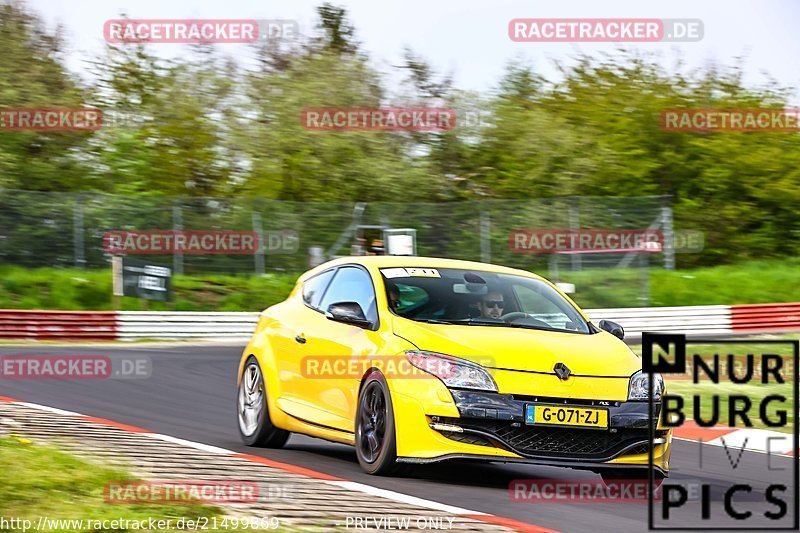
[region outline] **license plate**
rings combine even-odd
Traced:
[[[608,409],[560,405],[536,404],[527,404],[525,418],[527,424],[581,427],[603,429],[608,428]]]

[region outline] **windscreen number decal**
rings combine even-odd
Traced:
[[[407,277],[422,277],[439,278],[441,277],[438,270],[429,268],[389,268],[385,269],[381,269],[381,273],[388,279]]]

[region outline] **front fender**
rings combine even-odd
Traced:
[[[254,356],[257,360],[261,369],[267,392],[267,404],[271,422],[276,426],[283,429],[287,427],[286,416],[277,405],[276,400],[282,393],[280,381],[274,369],[278,368],[276,362],[276,351],[271,339],[271,331],[277,324],[265,310],[260,316],[253,335],[243,351],[238,368],[237,381],[237,387],[241,385],[244,367],[250,356]]]

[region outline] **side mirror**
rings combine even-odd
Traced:
[[[361,306],[357,302],[345,301],[330,304],[325,314],[326,318],[335,321],[354,325],[365,328],[372,328],[375,324],[366,318]]]
[[[619,324],[615,322],[608,320],[600,320],[598,326],[602,329],[621,339],[624,339],[624,331],[623,327]]]

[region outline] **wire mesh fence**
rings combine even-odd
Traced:
[[[416,231],[416,250],[418,255],[490,262],[545,273],[552,270],[552,254],[536,249],[515,247],[515,231],[652,230],[668,235],[673,225],[667,197],[568,197],[515,200],[492,200],[446,203],[329,203],[291,202],[254,198],[178,198],[157,196],[131,197],[91,193],[54,193],[0,190],[0,263],[30,267],[74,267],[92,269],[108,268],[113,254],[106,243],[109,232],[166,232],[199,231],[249,232],[258,236],[259,247],[249,253],[150,253],[149,260],[173,266],[175,273],[260,274],[269,271],[303,271],[309,267],[310,251],[315,250],[325,259],[369,249],[369,240],[380,239],[380,229],[410,228]],[[625,259],[626,254],[576,254],[558,257],[558,276],[565,279],[565,272],[640,269],[655,266],[672,267],[672,250],[667,246],[644,261]],[[644,286],[636,273],[635,286]]]

